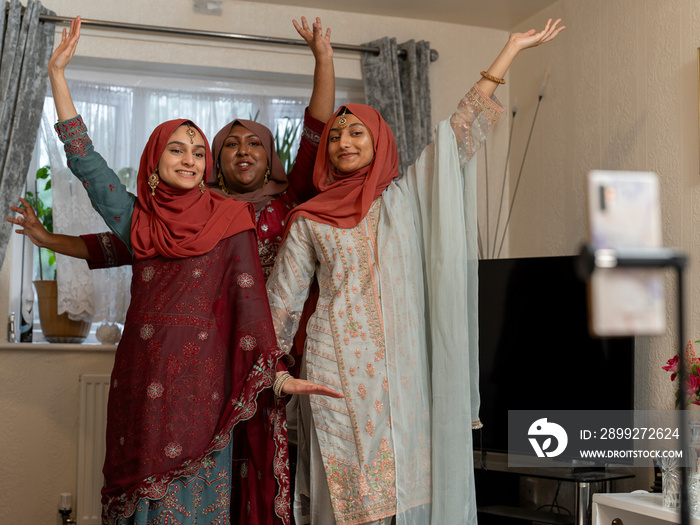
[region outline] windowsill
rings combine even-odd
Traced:
[[[23,351],[46,351],[69,352],[81,351],[82,352],[114,352],[116,349],[116,345],[106,345],[98,343],[87,343],[77,344],[55,343],[42,342],[30,343],[20,343],[0,342],[0,351],[12,350]]]

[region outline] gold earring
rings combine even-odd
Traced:
[[[220,188],[223,193],[228,194],[230,193],[227,187],[226,186],[225,181],[223,175],[221,171],[219,171],[217,176],[218,180],[218,183]]]
[[[158,174],[158,169],[157,166],[153,173],[151,173],[148,177],[148,185],[151,189],[151,194],[153,195],[155,194],[155,190],[158,185],[160,181]]]
[[[270,171],[269,167],[268,167],[265,174],[262,186],[263,187],[268,183],[269,179]]]
[[[202,179],[199,184],[199,186],[201,194],[204,194],[206,190],[206,185]]]

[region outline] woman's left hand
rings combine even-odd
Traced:
[[[301,37],[306,41],[317,60],[322,57],[329,58],[333,58],[333,50],[330,43],[331,29],[328,27],[324,36],[323,32],[321,20],[318,16],[310,29],[309,25],[305,17],[301,17],[301,25],[295,20],[293,20],[293,25]]]
[[[518,51],[534,47],[552,40],[566,27],[564,26],[557,27],[561,20],[562,19],[557,19],[552,25],[552,19],[549,19],[543,31],[537,32],[534,28],[525,33],[512,33],[509,39],[509,43],[515,46]]]

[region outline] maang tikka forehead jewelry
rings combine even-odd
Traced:
[[[194,144],[195,131],[190,127],[189,123],[186,123],[187,128],[186,133],[189,137],[192,145],[193,144]]]
[[[338,122],[338,126],[341,130],[342,129],[346,126],[347,122],[345,115],[347,111],[347,107],[343,107],[343,111],[340,115],[339,114],[340,118]]]

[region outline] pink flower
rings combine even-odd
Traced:
[[[675,355],[674,357],[668,360],[668,365],[662,367],[664,370],[672,372],[671,381],[674,381],[677,375],[679,366],[679,356]]]
[[[688,377],[686,387],[686,396],[690,399],[697,398],[697,393],[700,388],[700,376],[693,374]]]

